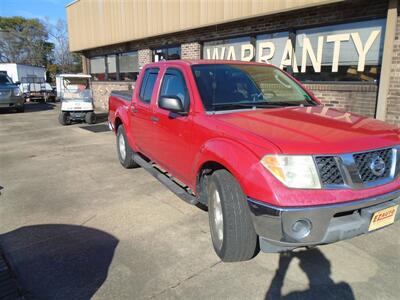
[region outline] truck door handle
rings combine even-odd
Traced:
[[[155,116],[151,116],[150,120],[151,118],[151,121],[156,122],[160,121],[159,120],[159,118]]]
[[[131,106],[131,112],[134,113],[138,112],[138,110],[134,107],[136,106]]]

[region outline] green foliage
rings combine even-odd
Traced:
[[[13,17],[0,17],[0,62],[4,62],[43,66],[47,68],[47,80],[50,82],[55,82],[55,75],[61,73],[77,73],[82,72],[81,58],[80,54],[69,52],[69,43],[66,22],[62,20],[58,20],[56,24],[50,24],[48,20],[30,19],[17,16]]]
[[[49,33],[44,23],[38,19],[26,19],[18,16],[16,17],[0,17],[0,62],[9,62],[27,64],[41,66],[45,66],[50,62],[54,44],[48,41]]]

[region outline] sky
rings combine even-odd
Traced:
[[[0,16],[4,17],[15,16],[21,16],[27,18],[37,18],[45,20],[46,16],[48,18],[48,22],[55,25],[58,19],[62,19],[66,20],[66,13],[65,6],[74,0],[0,0]]]

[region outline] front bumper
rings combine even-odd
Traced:
[[[0,100],[0,107],[4,108],[9,107],[16,107],[24,105],[25,100],[24,99],[23,97],[17,96],[11,96],[7,97],[1,97]]]
[[[84,120],[86,116],[87,113],[92,112],[94,111],[92,110],[88,110],[90,111],[67,111],[69,114],[69,118],[72,120]]]
[[[305,246],[312,246],[332,243],[338,241],[348,239],[369,232],[369,225],[373,214],[383,209],[400,204],[400,189],[393,192],[371,198],[356,201],[327,205],[304,207],[294,207],[288,208],[271,206],[262,202],[248,198],[249,206],[256,232],[260,237],[260,248],[265,252],[279,252]],[[310,230],[308,236],[300,235],[293,230],[293,224],[299,220],[304,220],[310,224]],[[400,218],[399,210],[396,211],[395,221]]]

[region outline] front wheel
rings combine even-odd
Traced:
[[[23,113],[25,110],[25,105],[23,104],[21,105],[16,107],[16,111],[19,113]]]
[[[123,125],[120,125],[117,130],[117,147],[118,157],[120,162],[123,167],[127,169],[139,167],[139,165],[134,161],[133,157],[134,153],[130,147],[128,143]]]
[[[96,114],[93,112],[87,112],[85,116],[85,122],[88,124],[95,124],[96,122]]]
[[[233,176],[227,170],[217,170],[211,176],[207,183],[208,208],[211,237],[215,251],[222,261],[229,262],[245,261],[250,259],[259,253],[258,238],[254,228],[246,199],[239,184]]]
[[[60,112],[59,117],[59,123],[64,126],[66,125],[70,125],[71,123],[70,116],[69,118],[69,113],[67,112]]]

